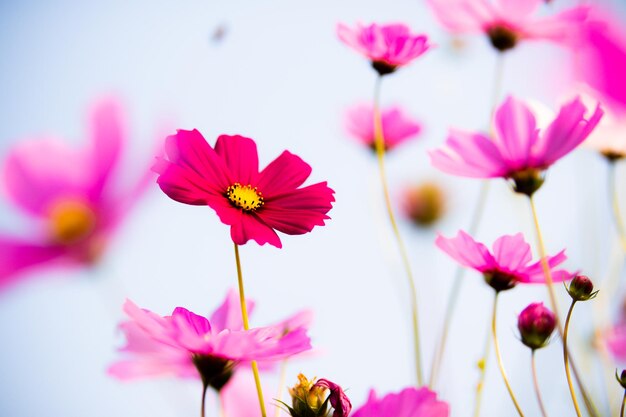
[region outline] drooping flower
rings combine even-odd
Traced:
[[[520,333],[522,343],[534,350],[544,347],[548,342],[556,326],[556,319],[554,313],[540,303],[532,303],[525,308],[518,316],[518,329]]]
[[[587,109],[578,97],[562,106],[558,114],[546,129],[539,129],[533,113],[525,103],[510,96],[498,109],[495,118],[495,132],[492,138],[480,133],[452,131],[445,144],[445,148],[430,152],[431,163],[440,170],[455,175],[478,178],[494,178],[499,177],[513,180],[515,192],[531,195],[543,184],[542,172],[558,160],[569,153],[588,137],[601,119],[603,112],[598,105],[592,115],[586,119]]]
[[[483,33],[487,35],[493,47],[502,52],[514,48],[521,40],[546,40],[566,45],[579,44],[582,38],[581,27],[588,17],[590,10],[585,6],[579,6],[562,11],[552,16],[542,17],[537,17],[536,13],[543,1],[540,0],[427,0],[429,4],[440,23],[447,29],[454,33]]]
[[[373,68],[381,75],[392,73],[399,67],[406,65],[427,51],[431,46],[426,35],[412,33],[409,27],[401,23],[379,25],[375,23],[368,25],[358,23],[354,29],[340,22],[337,26],[337,34],[341,41],[369,59],[372,63]]]
[[[324,388],[331,392],[328,395],[328,400],[333,408],[333,412],[332,417],[348,417],[352,408],[351,402],[341,387],[333,382],[326,379],[319,379],[314,386]]]
[[[215,148],[211,147],[197,130],[188,131],[181,130],[166,139],[166,158],[160,158],[153,169],[160,174],[157,182],[163,191],[171,198],[182,203],[193,205],[207,205],[215,211],[223,223],[230,226],[231,237],[234,243],[241,245],[252,239],[261,245],[268,243],[281,249],[282,244],[275,230],[291,235],[299,235],[309,232],[316,226],[322,226],[328,217],[326,213],[332,208],[334,191],[323,182],[299,188],[311,174],[311,167],[295,154],[285,151],[259,173],[256,143],[251,139],[240,136],[221,135],[217,140]]]
[[[436,393],[426,388],[416,389],[417,388],[406,388],[398,393],[392,393],[388,394],[382,398],[378,398],[374,390],[371,389],[367,402],[353,413],[352,417],[379,417],[383,416],[406,417],[448,417],[450,413],[448,404],[437,399]]]
[[[531,248],[524,239],[521,233],[502,236],[495,241],[491,253],[484,244],[477,242],[469,235],[463,231],[459,231],[455,238],[446,238],[440,235],[436,239],[436,245],[463,266],[471,268],[483,274],[485,280],[496,292],[510,289],[519,283],[529,284],[546,282],[540,259],[532,264]],[[567,259],[563,250],[554,256],[548,256],[547,260],[550,268],[553,281],[558,282],[570,279],[574,275],[564,269],[554,269]]]
[[[440,186],[433,182],[425,182],[414,186],[409,187],[404,191],[402,204],[405,215],[416,225],[422,227],[431,226],[441,218],[446,210],[445,195]]]
[[[396,106],[381,109],[382,128],[385,150],[390,150],[404,142],[417,137],[422,129],[421,125],[405,114],[401,108]],[[349,109],[346,113],[346,129],[352,136],[370,148],[375,151],[374,116],[374,107],[370,104],[360,104]]]
[[[153,175],[150,171],[147,158],[145,171],[131,181],[125,180],[127,174],[120,161],[126,149],[126,136],[121,106],[116,100],[106,99],[96,103],[89,116],[90,142],[81,148],[72,148],[63,142],[50,137],[18,143],[9,151],[2,168],[1,185],[7,196],[30,221],[31,232],[16,236],[5,233],[0,234],[0,288],[18,280],[25,272],[41,267],[76,266],[90,266],[100,259],[112,236],[134,204],[147,188]]]
[[[209,319],[195,314],[182,307],[175,308],[171,316],[162,317],[147,310],[141,309],[129,300],[124,304],[124,310],[130,319],[119,326],[127,338],[127,344],[120,350],[129,357],[114,364],[109,369],[110,374],[120,379],[130,379],[166,375],[187,378],[202,378],[205,384],[219,390],[228,382],[238,364],[253,361],[278,361],[311,348],[302,313],[278,324],[271,326],[246,330],[242,329],[241,315],[236,317],[237,300],[234,292],[230,292],[223,303]]]

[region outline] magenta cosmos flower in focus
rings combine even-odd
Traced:
[[[404,113],[400,107],[393,106],[381,109],[382,126],[385,150],[391,150],[402,143],[414,138],[421,132],[422,128],[420,124]],[[370,104],[361,104],[356,106],[349,108],[346,113],[345,123],[347,131],[355,138],[371,149],[375,151],[374,116],[374,107]]]
[[[397,68],[408,64],[413,60],[420,56],[430,48],[427,36],[422,34],[413,34],[408,26],[401,23],[381,25],[374,23],[366,26],[358,22],[355,28],[351,28],[341,22],[337,26],[337,34],[341,41],[366,57],[372,62],[372,66],[381,76],[394,72]]]
[[[531,196],[543,183],[543,171],[575,148],[588,137],[602,118],[603,112],[598,105],[591,116],[586,117],[587,109],[578,97],[562,106],[558,114],[546,129],[539,129],[533,113],[525,103],[509,96],[497,110],[495,117],[495,131],[492,138],[480,133],[452,131],[443,149],[429,152],[431,162],[436,168],[454,175],[478,178],[505,178],[513,181],[515,191]]]
[[[541,261],[532,262],[531,247],[525,241],[521,233],[501,236],[494,242],[492,253],[484,244],[475,241],[472,237],[460,230],[455,238],[446,238],[440,235],[436,239],[436,245],[463,266],[471,268],[483,274],[485,281],[497,292],[510,289],[519,283],[529,284],[546,282],[542,268]],[[556,255],[547,257],[548,264],[551,270],[553,282],[559,282],[569,279],[574,275],[565,270],[555,268],[567,259],[563,250]]]
[[[448,417],[450,413],[448,404],[437,399],[436,393],[426,388],[406,388],[398,393],[390,393],[382,398],[378,398],[374,390],[370,391],[367,402],[353,413],[351,417],[379,417],[383,416],[406,417]]]
[[[241,362],[260,361],[277,361],[310,349],[310,340],[306,334],[307,312],[300,313],[287,320],[272,326],[247,330],[242,330],[241,314],[236,294],[231,291],[223,303],[209,319],[195,314],[182,307],[175,308],[171,316],[162,317],[146,310],[141,309],[130,301],[125,302],[124,309],[130,320],[122,323],[120,327],[127,339],[127,344],[120,351],[130,357],[112,365],[108,370],[111,375],[123,380],[164,375],[188,378],[201,378],[206,386],[219,390],[228,382],[236,366]]]
[[[146,157],[146,169],[136,178],[127,181],[120,162],[127,146],[122,109],[116,101],[108,99],[98,102],[94,107],[89,118],[90,142],[81,148],[73,148],[58,140],[50,137],[19,143],[10,150],[2,168],[2,185],[8,197],[31,221],[31,232],[18,237],[4,233],[0,234],[0,288],[15,281],[21,273],[36,267],[91,265],[99,259],[112,235],[133,205],[146,189],[152,176],[147,162],[151,159]]]
[[[552,16],[537,17],[537,10],[544,1],[541,0],[427,0],[440,23],[453,33],[483,33],[488,36],[494,48],[501,52],[508,50],[516,46],[519,41],[528,39],[547,40],[566,45],[578,44],[582,37],[581,28],[589,13],[589,8],[585,6],[576,7],[562,11]]]
[[[285,151],[259,173],[256,143],[251,139],[240,136],[221,135],[217,140],[215,148],[211,147],[197,130],[188,131],[179,130],[176,134],[167,138],[165,150],[167,158],[160,158],[153,169],[159,173],[158,185],[171,198],[182,203],[193,205],[207,205],[215,211],[223,223],[229,225],[233,242],[241,246],[252,239],[261,245],[268,243],[281,249],[282,244],[275,230],[290,235],[299,235],[309,232],[316,226],[323,226],[325,220],[330,218],[326,214],[332,207],[334,191],[323,182],[299,188],[311,174],[311,167],[295,154]]]

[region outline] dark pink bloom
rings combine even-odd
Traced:
[[[327,389],[331,392],[328,397],[330,403],[334,410],[332,417],[348,417],[352,408],[351,402],[343,390],[340,386],[326,379],[320,379],[315,383],[314,387],[322,387]]]
[[[585,6],[574,7],[563,11],[552,16],[538,17],[536,12],[543,0],[427,0],[440,23],[453,33],[486,33],[496,49],[503,51],[513,48],[519,41],[528,39],[547,40],[562,44],[579,43],[582,35],[580,31],[581,25],[587,18],[589,14],[589,8]]]
[[[370,391],[368,399],[366,403],[354,412],[353,417],[379,417],[383,416],[404,417],[448,417],[450,413],[448,404],[437,399],[436,393],[426,388],[406,388],[398,393],[388,394],[382,398],[378,398],[374,390]]]
[[[422,129],[421,125],[405,114],[400,107],[394,106],[381,109],[382,126],[385,149],[389,150],[404,142],[416,137],[420,133]],[[349,133],[364,144],[372,149],[375,149],[374,120],[374,110],[372,104],[360,104],[349,109],[346,113],[346,127]]]
[[[540,303],[532,303],[525,308],[518,316],[518,329],[523,343],[531,349],[537,349],[545,346],[553,332],[556,326],[556,319],[554,313],[539,302]]]
[[[121,379],[128,379],[166,375],[188,378],[202,377],[210,386],[219,389],[227,382],[236,366],[241,362],[282,360],[290,356],[310,349],[311,345],[304,326],[287,328],[283,322],[273,326],[251,329],[247,331],[242,329],[241,319],[236,317],[236,299],[231,292],[224,302],[209,319],[195,314],[182,307],[175,308],[171,316],[162,317],[146,310],[141,309],[130,301],[125,302],[124,309],[130,320],[122,323],[120,327],[127,339],[127,344],[120,350],[130,358],[119,361],[109,368],[109,374]]]
[[[522,187],[531,180],[544,181],[540,176],[541,172],[570,152],[588,137],[604,114],[598,105],[590,117],[586,118],[587,109],[578,98],[562,106],[557,116],[546,129],[539,129],[534,116],[528,105],[510,96],[497,110],[495,118],[495,132],[492,138],[480,133],[470,133],[458,131],[452,131],[443,149],[430,152],[431,163],[437,168],[448,173],[465,177],[486,178],[500,177],[515,180],[517,192],[525,192]]]
[[[60,266],[91,265],[99,259],[113,234],[133,205],[146,189],[151,176],[147,159],[145,172],[130,181],[125,180],[126,173],[120,163],[127,144],[122,110],[119,104],[112,100],[102,100],[95,105],[90,115],[90,142],[81,148],[73,148],[54,138],[46,138],[19,143],[10,150],[2,168],[1,184],[9,199],[26,215],[31,219],[31,232],[22,236],[0,235],[0,287],[12,283],[24,272],[38,266]]]
[[[351,28],[340,22],[337,26],[337,33],[340,40],[372,61],[373,67],[382,75],[393,72],[398,67],[406,65],[427,51],[430,47],[427,36],[422,34],[412,34],[409,27],[401,23],[381,25],[374,23],[366,26],[358,22],[355,28]]]
[[[545,283],[545,278],[540,260],[531,264],[532,257],[530,246],[526,243],[521,233],[501,236],[494,243],[491,253],[484,244],[477,242],[465,232],[460,230],[456,238],[446,238],[440,235],[436,239],[436,245],[463,266],[471,268],[483,274],[488,284],[498,291],[512,288],[518,283]],[[548,257],[548,264],[551,270],[553,282],[558,282],[570,279],[574,275],[564,270],[554,269],[567,259],[563,250],[554,256]]]
[[[261,245],[268,243],[279,248],[282,244],[275,230],[291,235],[297,235],[309,232],[316,226],[325,225],[324,220],[329,219],[326,214],[332,207],[334,191],[324,182],[299,188],[310,175],[311,167],[297,156],[285,151],[259,173],[257,149],[254,140],[240,136],[221,135],[213,149],[197,130],[188,131],[180,130],[166,139],[166,149],[167,159],[160,158],[153,169],[159,173],[158,184],[169,197],[182,203],[194,205],[207,205],[214,209],[223,223],[231,226],[231,236],[234,243],[241,245],[252,239]]]

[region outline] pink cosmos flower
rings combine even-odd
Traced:
[[[570,152],[588,137],[602,117],[603,112],[598,105],[590,117],[586,118],[587,109],[578,97],[562,106],[557,116],[546,129],[540,130],[537,126],[534,114],[526,104],[510,96],[497,110],[495,118],[495,132],[492,139],[483,134],[458,131],[452,131],[445,144],[445,148],[430,152],[431,163],[437,168],[448,173],[465,177],[486,178],[500,177],[514,180],[516,191],[530,195],[540,187],[543,181],[542,171]]]
[[[153,169],[160,174],[158,184],[171,199],[190,205],[207,205],[215,211],[223,223],[231,226],[231,236],[234,243],[241,245],[252,239],[261,245],[268,243],[281,249],[282,244],[275,230],[291,235],[299,235],[309,232],[316,226],[325,225],[324,220],[329,219],[326,214],[332,207],[334,191],[324,182],[299,188],[311,173],[311,167],[297,156],[285,151],[259,173],[257,149],[254,140],[240,136],[221,135],[213,149],[197,130],[188,131],[179,130],[176,134],[167,138],[165,150],[168,159],[160,158]]]
[[[562,44],[569,45],[573,43],[578,44],[582,36],[580,32],[581,25],[587,18],[590,11],[588,7],[581,6],[568,9],[549,17],[537,17],[536,12],[543,0],[427,0],[435,15],[442,25],[454,33],[485,33],[489,38],[493,46],[501,52],[513,48],[521,40],[547,40]]]
[[[394,106],[381,109],[382,126],[385,149],[389,150],[404,142],[416,137],[422,130],[421,125],[406,115],[400,107]],[[374,118],[374,110],[372,104],[360,104],[349,109],[346,113],[346,129],[351,135],[375,151]]]
[[[494,242],[492,252],[483,244],[475,241],[472,237],[463,231],[459,231],[455,238],[446,238],[439,234],[436,240],[436,245],[463,266],[471,268],[482,273],[487,283],[497,291],[510,289],[519,283],[545,283],[545,278],[542,268],[541,261],[531,262],[532,258],[530,246],[525,241],[521,233],[501,236]],[[567,259],[563,250],[556,255],[547,258],[554,283],[570,279],[574,275],[566,270],[554,269]]]
[[[372,66],[382,75],[388,74],[394,71],[399,67],[406,65],[427,51],[430,47],[427,36],[422,34],[412,34],[409,27],[401,23],[381,25],[374,23],[367,26],[357,22],[356,28],[351,28],[341,22],[337,26],[337,34],[341,41],[372,61]]]
[[[378,417],[382,416],[405,417],[448,417],[450,413],[448,404],[437,399],[436,393],[426,388],[406,388],[398,393],[392,393],[388,394],[382,398],[378,398],[374,390],[371,389],[367,402],[353,413],[352,417]]]
[[[133,205],[146,189],[152,175],[146,160],[146,170],[137,178],[125,182],[120,161],[126,148],[126,139],[122,108],[116,101],[109,99],[96,103],[89,117],[90,142],[82,148],[71,148],[62,141],[50,137],[18,143],[10,150],[2,168],[1,185],[9,198],[30,220],[31,231],[20,236],[15,236],[4,233],[0,234],[0,288],[13,283],[25,272],[37,267],[52,266],[90,266],[99,259],[113,234]]]
[[[162,375],[170,375],[185,378],[202,378],[206,384],[218,390],[222,388],[232,375],[234,369],[240,362],[281,360],[311,348],[302,313],[276,325],[248,330],[242,330],[241,316],[236,317],[236,307],[238,303],[234,292],[230,292],[223,303],[209,319],[195,314],[182,307],[175,308],[171,316],[162,317],[147,310],[141,309],[127,299],[123,309],[130,319],[119,326],[127,338],[127,344],[120,350],[130,357],[113,364],[109,369],[109,374],[123,380]]]

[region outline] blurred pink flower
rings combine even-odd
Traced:
[[[537,190],[543,181],[541,172],[570,152],[588,137],[602,117],[603,112],[598,105],[590,117],[585,118],[586,108],[578,97],[562,106],[557,116],[546,129],[540,130],[537,126],[535,116],[526,104],[512,97],[508,97],[504,103],[498,108],[495,117],[495,132],[492,139],[483,134],[458,131],[452,131],[445,144],[445,148],[429,152],[432,164],[440,170],[455,175],[479,178],[491,178],[500,177],[514,180],[516,191],[529,194]]]
[[[158,184],[169,197],[182,203],[194,205],[207,205],[214,209],[223,223],[231,226],[231,237],[234,243],[241,245],[252,239],[261,245],[268,243],[281,249],[282,244],[275,230],[291,235],[299,235],[309,232],[316,226],[323,226],[325,220],[330,218],[326,214],[332,207],[334,191],[328,187],[326,181],[298,189],[311,173],[311,167],[297,156],[285,151],[259,173],[257,149],[254,141],[246,137],[222,135],[218,137],[215,148],[211,147],[197,130],[188,131],[179,130],[176,134],[167,138],[165,148],[167,159],[160,158],[153,169],[160,174]]]
[[[130,319],[119,326],[127,338],[127,345],[120,350],[131,357],[113,364],[109,369],[110,374],[120,379],[130,379],[166,375],[188,378],[201,377],[211,386],[219,390],[227,382],[236,366],[241,362],[281,360],[311,348],[310,341],[306,333],[307,321],[303,318],[307,313],[300,313],[276,325],[243,331],[238,300],[235,292],[230,291],[222,304],[208,320],[181,307],[176,308],[171,316],[161,317],[149,311],[141,309],[127,299],[123,309]]]
[[[381,109],[382,126],[385,149],[389,150],[404,142],[416,137],[420,133],[422,129],[421,125],[405,114],[401,108],[396,106]],[[350,108],[346,111],[346,128],[349,133],[364,144],[375,151],[374,120],[374,110],[372,104],[361,104]]]
[[[153,175],[150,171],[147,157],[145,171],[137,179],[121,182],[124,178],[120,161],[126,148],[126,139],[122,108],[115,100],[107,99],[96,103],[90,115],[90,143],[83,148],[75,149],[54,138],[46,138],[19,143],[10,150],[2,169],[2,185],[9,199],[26,215],[30,217],[32,225],[31,232],[22,236],[0,235],[0,288],[20,278],[20,273],[35,267],[91,265],[99,259],[112,235],[137,200],[147,188]]]
[[[252,373],[246,370],[242,370],[234,375],[220,393],[223,407],[224,415],[230,417],[261,417],[258,396],[254,380]],[[263,387],[264,398],[268,416],[274,416],[277,409],[281,408],[275,400],[275,391],[269,390],[265,383]]]
[[[439,22],[453,33],[485,33],[490,39],[493,46],[500,51],[505,51],[514,47],[519,41],[528,39],[547,40],[566,45],[579,44],[582,38],[581,25],[587,18],[590,11],[587,6],[580,6],[568,9],[549,17],[537,17],[536,12],[543,0],[427,0]]]
[[[337,34],[341,41],[372,61],[373,66],[381,76],[392,72],[398,67],[406,65],[427,51],[430,47],[427,36],[422,34],[412,34],[409,27],[401,23],[381,25],[374,23],[367,26],[357,22],[356,28],[351,28],[340,22],[337,26]]]
[[[460,230],[456,238],[446,238],[439,234],[436,240],[436,245],[460,264],[482,273],[487,283],[497,291],[513,288],[517,283],[545,283],[545,278],[542,268],[541,261],[532,262],[531,248],[524,239],[521,233],[501,236],[493,243],[493,252],[489,251],[485,245],[476,241],[469,235]],[[562,269],[556,270],[557,266],[564,262],[567,258],[563,250],[556,255],[547,258],[551,270],[553,282],[558,282],[570,279],[574,274]]]
[[[367,402],[353,413],[352,417],[378,417],[382,416],[405,417],[448,417],[450,413],[448,404],[437,399],[436,393],[426,388],[406,388],[398,393],[391,393],[381,398],[377,398],[375,391],[371,389]]]

